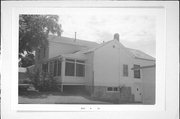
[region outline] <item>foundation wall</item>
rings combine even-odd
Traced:
[[[86,86],[86,88],[85,89],[90,93],[92,98],[99,100],[105,101],[109,101],[109,102],[118,104],[125,103],[133,103],[134,101],[134,96],[131,92],[131,87],[123,87],[118,89],[118,91],[107,91],[107,87],[105,86],[96,86],[94,87],[90,86]]]

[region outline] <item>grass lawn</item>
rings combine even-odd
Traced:
[[[53,92],[34,92],[24,91],[26,92],[21,92],[19,95],[19,104],[109,104],[109,102],[100,101],[94,100],[87,95],[88,94],[80,93],[69,93]]]

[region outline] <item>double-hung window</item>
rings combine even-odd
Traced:
[[[141,77],[140,74],[140,65],[136,65],[135,63],[134,68],[134,78],[140,78]]]

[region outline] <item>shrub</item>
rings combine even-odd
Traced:
[[[58,89],[57,81],[53,78],[52,74],[48,73],[41,72],[41,73],[38,71],[34,72],[36,73],[29,73],[29,77],[32,77],[30,78],[32,81],[32,83],[37,90],[42,91],[54,91]]]

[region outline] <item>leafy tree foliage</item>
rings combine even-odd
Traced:
[[[47,40],[49,34],[52,34],[60,36],[62,32],[60,23],[59,25],[58,23],[59,17],[56,15],[20,15],[19,18],[19,58],[24,60],[21,62],[21,64],[25,63],[27,61],[23,61],[25,60],[30,61],[30,59],[33,57],[30,55],[34,55],[31,53],[37,48],[39,48],[47,44],[48,43]],[[26,66],[25,64],[22,66]]]
[[[35,62],[35,60],[34,56],[35,58],[34,54],[29,53],[27,54],[21,58],[20,64],[18,64],[22,67],[27,67],[33,65]]]

